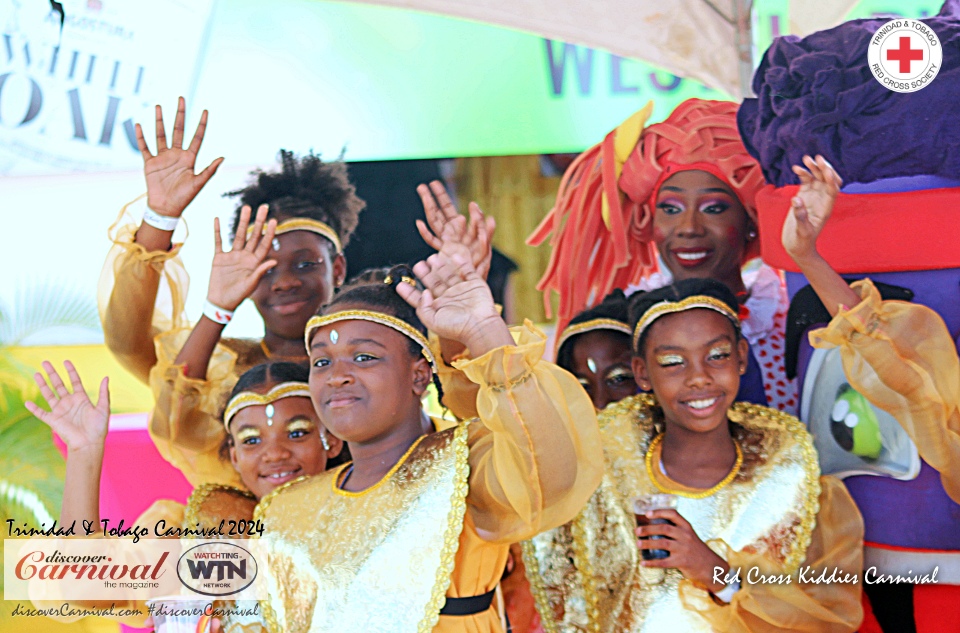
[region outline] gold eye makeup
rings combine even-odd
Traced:
[[[255,428],[249,427],[244,427],[237,431],[235,441],[238,443],[242,443],[251,438],[259,438],[261,434],[259,430]]]
[[[634,377],[633,372],[627,368],[621,367],[615,367],[608,371],[605,377],[606,380],[615,380],[623,378],[629,378],[631,381]]]
[[[585,388],[589,388],[589,383],[586,379],[581,377],[582,378],[578,378],[579,383]]]
[[[291,432],[297,431],[312,432],[317,426],[311,421],[305,418],[298,418],[287,423],[287,431]]]
[[[711,349],[708,355],[712,357],[723,356],[727,356],[731,355],[733,350],[732,345],[728,343],[724,343],[716,346]]]
[[[677,354],[660,354],[656,356],[657,363],[661,366],[668,366],[677,364],[681,364],[685,361],[682,356]]]

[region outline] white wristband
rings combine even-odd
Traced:
[[[740,588],[740,582],[734,582],[726,585],[723,590],[720,591],[713,594],[718,600],[728,604],[732,601],[734,595]]]
[[[220,324],[227,325],[232,319],[235,311],[226,310],[215,305],[208,300],[206,300],[203,309],[203,315],[215,322]]]
[[[146,208],[143,217],[142,222],[163,231],[174,231],[179,223],[180,218],[176,217],[163,216],[155,212],[150,208]]]

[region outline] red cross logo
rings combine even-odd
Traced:
[[[899,73],[907,75],[910,71],[912,61],[922,61],[924,57],[923,49],[911,49],[910,44],[911,37],[902,35],[899,39],[899,49],[888,49],[886,58],[890,61],[899,61]]]

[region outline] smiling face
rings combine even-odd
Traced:
[[[339,454],[343,446],[340,440],[326,433],[329,450],[323,448],[321,437],[322,429],[310,399],[302,396],[282,398],[273,403],[273,424],[268,424],[265,405],[250,406],[239,411],[230,422],[232,445],[230,449],[231,462],[247,488],[259,499],[282,484],[304,475],[313,475],[324,471],[328,460]],[[265,394],[273,384],[256,389]]]
[[[343,282],[347,265],[342,254],[337,254],[331,242],[318,234],[306,231],[293,231],[276,237],[280,249],[269,251],[268,257],[277,261],[277,265],[268,271],[259,282],[251,297],[263,319],[266,330],[284,339],[301,340],[306,323],[321,306],[329,302],[336,286]]]
[[[411,340],[399,332],[380,324],[357,320],[345,320],[326,325],[316,330],[311,338],[310,361],[311,365],[309,382],[312,399],[321,418],[332,433],[351,444],[362,445],[376,443],[399,431],[406,422],[420,424],[421,398],[431,381],[432,371],[428,362],[420,354],[411,352]],[[368,307],[337,304],[337,310],[364,309]]]
[[[678,173],[665,180],[657,194],[654,217],[654,238],[658,251],[676,281],[691,278],[711,278],[723,283],[736,293],[744,290],[740,272],[751,222],[745,209],[737,197],[722,180],[704,171],[692,170]]]
[[[739,388],[740,378],[746,368],[748,348],[745,339],[738,340],[731,321],[716,311],[700,308],[659,317],[649,328],[642,356],[634,356],[633,367],[639,385],[644,389],[652,389],[664,413],[666,424],[693,433],[709,433],[727,422],[727,412],[734,403]]]
[[[596,409],[601,410],[611,403],[637,393],[637,389],[631,364],[632,353],[630,337],[620,332],[600,329],[587,332],[578,335],[571,340],[571,365],[568,369],[581,383],[593,402]]]

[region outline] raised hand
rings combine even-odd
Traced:
[[[272,219],[264,225],[268,211],[268,205],[261,205],[258,209],[252,230],[248,238],[247,233],[251,212],[249,205],[242,207],[239,221],[231,250],[225,253],[222,248],[219,219],[214,219],[215,253],[211,273],[207,299],[216,306],[228,310],[235,310],[253,291],[265,273],[276,264],[276,260],[266,258],[273,241],[277,221]]]
[[[665,519],[673,523],[658,523],[637,527],[634,534],[642,540],[637,541],[639,549],[658,549],[670,551],[667,558],[641,561],[644,567],[676,568],[688,579],[712,591],[721,591],[724,585],[713,582],[715,566],[723,568],[725,576],[730,566],[700,539],[690,524],[674,509],[663,509],[649,512],[647,516],[653,519]],[[668,537],[663,539],[648,539],[655,535]]]
[[[815,159],[804,155],[803,162],[806,167],[794,166],[793,171],[801,179],[801,185],[797,195],[793,198],[791,208],[785,220],[782,235],[782,241],[785,249],[795,260],[808,258],[816,252],[816,240],[831,214],[834,202],[842,184],[842,180],[830,164],[820,154]]]
[[[440,251],[415,265],[413,269],[426,288],[422,291],[402,283],[397,286],[397,291],[409,304],[417,309],[417,313],[424,325],[441,337],[456,340],[469,347],[472,353],[477,356],[497,347],[514,343],[508,329],[498,314],[489,288],[477,272],[471,261],[469,248],[457,242],[444,242]]]
[[[28,411],[50,427],[66,444],[71,453],[92,450],[102,451],[107,433],[110,410],[110,400],[107,376],[101,380],[97,405],[93,404],[84,390],[81,380],[73,364],[69,361],[63,362],[73,389],[71,394],[52,364],[46,361],[41,365],[49,378],[53,391],[40,371],[34,374],[34,379],[51,410],[47,411],[31,401],[24,402]]]
[[[474,201],[469,204],[469,220],[459,213],[440,181],[432,181],[429,187],[425,185],[418,186],[417,191],[423,203],[427,224],[420,220],[416,221],[418,231],[427,244],[439,252],[444,242],[459,242],[469,249],[472,264],[482,279],[486,279],[489,272],[492,256],[492,239],[496,224],[494,218],[485,216],[478,205]]]
[[[189,148],[183,149],[185,118],[185,100],[180,96],[171,142],[168,148],[161,107],[156,105],[156,132],[157,154],[152,155],[147,145],[141,125],[136,125],[137,143],[144,161],[144,172],[146,180],[148,206],[158,214],[171,217],[180,217],[187,206],[216,172],[223,160],[222,156],[216,159],[198,174],[194,173],[196,159],[202,143],[207,123],[208,112],[204,109]]]

